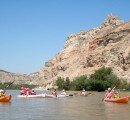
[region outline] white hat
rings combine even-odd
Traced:
[[[4,90],[0,89],[0,93],[4,93]]]
[[[112,90],[110,89],[112,88],[108,88],[108,91]]]
[[[85,91],[84,87],[82,91],[85,92]]]
[[[63,89],[62,91],[64,92],[66,90]]]

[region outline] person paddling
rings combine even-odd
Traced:
[[[65,90],[63,89],[61,93],[61,95],[66,95],[67,94]]]
[[[21,95],[26,95],[27,89],[25,87],[21,87],[20,94]]]
[[[119,92],[118,91],[114,91],[114,98],[116,99],[120,98]]]
[[[4,95],[5,91],[1,89],[0,90],[0,97],[4,96],[5,94]]]
[[[56,89],[54,89],[51,94],[57,97],[57,93]]]
[[[106,90],[105,97],[106,98],[110,98],[108,99],[112,98],[112,94],[113,90],[112,92],[111,88],[109,88]]]
[[[83,89],[81,93],[81,95],[84,95],[85,97],[86,93],[86,92],[84,88]]]
[[[36,93],[34,89],[33,88],[30,92],[31,95],[36,95]]]

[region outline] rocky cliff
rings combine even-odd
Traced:
[[[46,62],[44,67],[38,71],[39,73],[39,79],[44,82],[42,83],[50,82],[54,81],[58,76],[64,77],[68,77],[72,79],[77,76],[83,75],[85,74],[89,76],[91,74],[97,69],[103,66],[110,67],[114,68],[113,69],[115,74],[121,78],[125,79],[130,81],[130,22],[125,22],[121,20],[117,17],[116,16],[108,15],[103,23],[98,27],[87,31],[83,31],[79,33],[73,34],[68,36],[65,45],[64,49],[57,54],[54,58]]]
[[[54,58],[46,62],[44,67],[40,69],[37,73],[35,73],[28,75],[23,75],[12,73],[7,72],[0,70],[0,79],[4,79],[5,81],[9,81],[14,79],[19,80],[19,84],[21,82],[25,82],[33,84],[45,85],[45,84],[54,82],[58,76],[64,77],[68,77],[71,79],[75,78],[77,76],[83,75],[85,74],[89,76],[91,74],[97,69],[103,66],[110,67],[114,68],[113,69],[115,74],[121,78],[125,79],[129,81],[130,81],[130,22],[125,22],[121,20],[117,17],[110,15],[108,15],[103,23],[98,27],[87,31],[83,31],[79,33],[73,34],[68,36],[65,45],[64,49],[57,54]]]
[[[29,75],[25,74],[13,73],[2,70],[0,70],[0,83],[10,82],[14,81],[15,84],[27,84],[34,85],[38,85],[39,76],[38,72],[30,74]]]

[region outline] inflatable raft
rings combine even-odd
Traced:
[[[109,102],[122,103],[128,103],[129,99],[129,96],[124,96],[126,97],[116,98],[118,99],[110,98],[112,99],[106,98],[105,97],[104,101]]]
[[[11,98],[11,95],[4,95],[0,97],[0,102],[10,102]]]
[[[56,96],[54,95],[48,94],[47,93],[45,97],[48,98],[56,98],[65,97],[69,97],[71,95],[62,95],[60,94]]]
[[[18,95],[19,98],[55,98],[59,97],[57,98],[62,97],[68,97],[73,95],[62,95],[60,94],[56,96],[55,95],[47,94],[39,94],[37,95]]]
[[[18,95],[19,98],[45,98],[46,94],[39,94],[37,95]]]

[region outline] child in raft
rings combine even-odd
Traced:
[[[20,94],[23,95],[36,95],[36,93],[33,88],[31,91],[29,88],[21,87],[21,89]]]
[[[61,95],[66,95],[67,94],[65,90],[63,89],[61,93]]]
[[[121,98],[120,97],[119,92],[115,91],[114,91],[113,95],[115,99]]]
[[[57,92],[55,88],[51,93],[53,95],[57,97]]]
[[[4,96],[5,91],[1,89],[0,92],[0,97]]]
[[[86,92],[84,88],[83,89],[81,93],[81,95],[85,96],[86,94]]]
[[[109,88],[106,90],[105,97],[106,98],[107,98],[111,99],[113,95],[112,94],[111,88]]]

